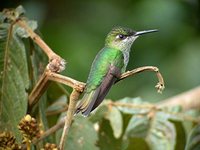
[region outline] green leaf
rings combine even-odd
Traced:
[[[175,139],[176,143],[175,150],[181,150],[185,148],[186,142],[186,134],[184,126],[182,122],[173,120],[170,119],[171,123],[172,122],[176,129],[176,141]]]
[[[129,122],[129,123],[126,129],[125,134],[128,137],[135,137],[139,138],[137,137],[144,138],[148,133],[148,129],[150,126],[150,121],[148,117],[146,116],[133,116]]]
[[[89,120],[94,123],[97,122],[98,122],[103,119],[106,115],[106,114],[108,111],[108,106],[106,106],[104,102],[96,109],[98,110],[95,110],[93,114],[89,117]]]
[[[101,150],[121,150],[121,138],[117,139],[114,136],[112,130],[112,128],[109,121],[107,119],[103,119],[99,124],[99,135],[98,146],[99,146]]]
[[[134,115],[131,119],[125,132],[125,134],[123,138],[125,142],[129,139],[127,138],[141,138],[145,139],[151,149],[156,150],[171,150],[175,148],[176,142],[176,127],[173,122],[171,122],[169,121],[170,117],[169,114],[167,114],[163,112],[158,112],[154,114],[154,117],[149,118],[145,115]]]
[[[129,145],[122,150],[149,150],[150,149],[148,145],[144,139],[140,138],[130,138],[128,141],[127,145]],[[130,143],[132,144],[129,144]]]
[[[9,130],[14,132],[15,136],[19,137],[19,132],[17,128],[17,126],[21,118],[26,114],[27,106],[28,95],[26,91],[27,88],[28,90],[29,84],[29,80],[27,62],[25,46],[24,45],[21,38],[15,34],[10,33],[11,29],[11,28],[10,24],[0,24],[0,109],[0,116],[1,120],[0,125],[2,130]]]
[[[67,99],[65,95],[60,96],[54,103],[53,103],[49,106],[47,107],[46,112],[46,113],[50,113],[56,111],[62,110],[64,107],[64,105],[65,107],[67,103]]]
[[[108,119],[110,122],[111,126],[113,130],[113,135],[114,133],[115,138],[119,138],[121,136],[123,128],[123,121],[122,116],[119,110],[115,107],[111,107],[111,109],[107,109],[110,111],[107,112],[106,119]]]
[[[97,133],[94,129],[94,127],[92,123],[87,119],[81,116],[76,115],[78,116],[75,117],[75,121],[73,122],[68,135],[67,139],[65,143],[65,149],[74,150],[98,150],[98,148],[96,145],[98,139],[97,134]],[[61,130],[56,133],[56,137],[57,143],[59,143],[62,132],[62,130]]]
[[[185,150],[199,150],[200,148],[200,124],[199,124],[194,128],[193,129],[190,134],[188,138]]]
[[[27,109],[28,95],[28,91],[31,86],[30,82],[28,65],[28,61],[30,58],[27,54],[26,46],[24,38],[28,38],[29,36],[25,31],[19,32],[23,30],[16,24],[18,23],[13,24],[11,20],[9,20],[9,15],[17,18],[21,16],[24,12],[23,6],[20,6],[15,9],[7,10],[7,12],[10,11],[10,13],[6,13],[4,12],[0,13],[0,22],[1,20],[0,27],[0,119],[1,117],[0,124],[1,130],[7,130],[12,132],[17,138],[17,140],[21,139],[21,136],[19,132],[17,127],[19,122],[23,116],[25,116]],[[31,29],[36,29],[37,27],[36,22],[32,21],[28,21],[24,16],[24,21],[27,22]],[[8,17],[8,20],[4,19]]]

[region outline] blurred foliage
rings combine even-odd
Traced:
[[[146,108],[141,108],[138,106],[151,105],[146,101],[157,102],[165,98],[199,85],[200,63],[199,59],[200,53],[200,6],[199,1],[195,0],[172,1],[156,0],[149,1],[145,0],[135,1],[108,1],[104,0],[100,1],[94,1],[90,0],[86,1],[52,1],[43,1],[18,0],[14,1],[1,1],[1,9],[8,7],[15,7],[21,3],[27,10],[26,15],[30,18],[38,21],[43,38],[51,48],[68,62],[67,67],[64,74],[80,81],[86,81],[90,66],[96,54],[104,46],[104,38],[113,26],[117,25],[126,26],[138,30],[158,28],[160,32],[138,38],[133,46],[128,67],[129,70],[139,66],[152,65],[159,67],[161,72],[164,76],[166,84],[166,91],[161,95],[157,95],[153,87],[156,82],[153,75],[146,73],[133,78],[129,78],[113,87],[110,93],[107,97],[116,100],[127,96],[134,97],[140,96],[142,99],[125,98],[116,102],[137,105],[139,108],[133,108],[111,105],[110,101],[106,102],[88,119],[77,116],[73,122],[69,137],[66,142],[68,149],[100,149],[107,150],[126,149],[130,150],[134,149],[149,150],[184,149],[185,145],[187,150],[194,150],[198,149],[199,136],[199,125],[195,122],[186,120],[182,117],[175,114],[180,112],[184,115],[188,115],[175,108],[173,109],[159,111]],[[17,78],[16,82],[11,82],[14,84],[7,84],[8,89],[1,93],[1,108],[6,108],[1,110],[1,130],[11,130],[15,136],[19,135],[17,129],[17,122],[26,114],[27,98],[27,94],[34,84],[41,70],[36,69],[40,63],[45,62],[45,57],[33,43],[26,39],[29,37],[17,26],[14,30],[11,40],[14,46],[11,50],[11,54],[16,57],[11,57],[11,63],[16,62],[20,64],[14,66],[10,71],[9,76],[1,77],[1,84],[3,79],[8,80],[8,78]],[[51,113],[66,108],[62,105],[68,102],[69,92],[59,85],[54,84],[39,104],[39,110],[36,110],[34,114],[44,130],[55,124],[63,114],[52,115]],[[0,57],[4,55],[6,36],[8,32],[7,25],[1,22],[0,35]],[[59,142],[60,131],[45,140],[52,143]],[[37,56],[33,59],[29,58],[30,52],[34,52]],[[28,71],[32,71],[33,78],[28,77]],[[30,22],[29,26],[37,27],[34,22]],[[190,113],[190,116],[196,118],[196,113]],[[13,96],[8,102],[6,95]],[[2,63],[3,58],[0,58],[1,63],[0,67],[3,68]],[[22,49],[18,52],[17,45]],[[26,55],[24,45],[28,51]],[[25,54],[27,60],[22,59]],[[25,74],[16,74],[21,71]],[[24,86],[22,91],[19,85]],[[21,59],[15,60],[13,59],[17,57]],[[29,69],[32,64],[33,70]],[[21,91],[23,96],[19,97]],[[13,114],[16,117],[12,119]],[[193,125],[197,125],[196,129]],[[6,119],[9,121],[8,125]]]

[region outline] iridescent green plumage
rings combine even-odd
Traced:
[[[131,46],[135,39],[141,34],[150,32],[154,32],[156,30],[137,32],[127,28],[118,27],[114,27],[108,34],[105,41],[105,47],[98,53],[93,62],[88,79],[86,85],[83,98],[77,107],[76,113],[81,112],[84,116],[88,116],[90,112],[96,108],[103,100],[110,89],[111,87],[125,70],[129,60],[129,55]]]

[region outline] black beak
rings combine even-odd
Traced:
[[[157,29],[152,29],[154,30],[149,30],[139,31],[134,34],[134,36],[138,36],[144,34],[155,32],[159,32],[158,31]]]

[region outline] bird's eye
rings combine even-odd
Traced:
[[[126,36],[122,34],[119,34],[118,37],[119,38],[122,40],[126,38]]]

